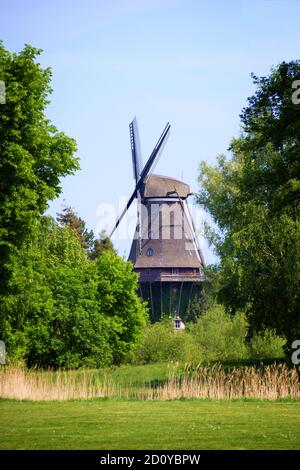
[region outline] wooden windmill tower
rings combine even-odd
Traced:
[[[190,193],[189,185],[181,181],[168,177],[151,174],[152,170],[162,151],[170,132],[170,123],[167,124],[147,162],[143,168],[142,163],[137,123],[135,118],[129,125],[135,188],[124,210],[117,221],[111,234],[111,236],[136,197],[138,201],[137,208],[137,225],[129,256],[129,260],[133,263],[135,271],[139,273],[140,296],[149,302],[151,309],[151,320],[156,321],[164,314],[173,315],[179,315],[184,318],[189,305],[194,296],[200,291],[203,280],[202,269],[204,262],[200,247],[195,232],[194,224],[186,201]]]

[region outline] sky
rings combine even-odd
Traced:
[[[267,75],[272,67],[284,60],[299,59],[300,27],[300,1],[296,0],[213,0],[209,1],[193,0],[59,0],[44,1],[32,0],[0,0],[0,37],[7,49],[18,53],[26,43],[44,50],[39,60],[43,67],[51,67],[53,74],[51,103],[47,109],[47,115],[59,129],[77,140],[81,169],[76,174],[62,179],[62,196],[50,204],[49,213],[55,216],[64,203],[73,207],[95,233],[105,226],[106,212],[111,206],[120,212],[122,204],[131,194],[134,187],[128,126],[133,117],[137,116],[144,162],[148,158],[166,123],[171,122],[171,133],[163,153],[155,169],[155,173],[185,180],[196,194],[199,189],[197,178],[201,160],[214,165],[218,154],[227,154],[231,139],[240,133],[240,112],[255,89],[251,79],[251,73],[261,76]],[[125,221],[114,242],[120,255],[128,254],[135,218],[135,208],[133,205],[128,218],[130,231]],[[217,261],[212,251],[205,243],[204,253],[207,264]]]

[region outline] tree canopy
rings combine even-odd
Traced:
[[[294,83],[300,76],[300,61],[293,61],[276,66],[267,77],[253,77],[257,89],[254,95],[248,99],[248,106],[241,112],[242,133],[240,137],[233,139],[230,146],[231,158],[219,156],[216,166],[212,166],[202,163],[199,176],[200,188],[198,202],[204,205],[219,228],[209,231],[220,260],[220,273],[222,280],[218,298],[233,312],[242,308],[248,313],[253,329],[271,327],[287,337],[290,343],[300,335],[300,160],[300,105],[293,102]]]
[[[103,229],[99,235],[99,238],[95,238],[94,232],[92,230],[88,230],[86,226],[86,222],[80,217],[78,215],[72,207],[65,206],[60,214],[58,212],[56,219],[60,226],[67,226],[71,228],[71,229],[77,237],[82,247],[86,252],[89,258],[93,260],[99,258],[104,252],[109,251],[115,251],[113,245],[113,244],[104,230]]]
[[[132,272],[132,265],[117,256],[110,241],[103,233],[98,240],[72,208],[65,208],[58,218],[59,224],[44,214],[49,202],[61,193],[60,179],[66,175],[74,173],[79,167],[75,141],[56,129],[45,116],[50,90],[51,69],[43,69],[36,60],[41,51],[28,45],[18,54],[8,52],[0,42],[0,80],[5,81],[6,95],[6,104],[0,104],[0,339],[5,341],[9,358],[24,359],[28,365],[37,364],[44,367],[60,367],[101,366],[119,362],[126,353],[136,346],[142,325],[146,322],[147,310],[136,294],[138,282],[137,275]]]
[[[18,252],[29,239],[41,214],[46,210],[48,201],[52,200],[61,193],[60,181],[61,177],[72,173],[79,168],[78,160],[74,155],[76,148],[75,140],[58,131],[45,115],[45,111],[50,93],[51,70],[42,68],[36,59],[42,51],[27,44],[20,53],[9,53],[0,41],[0,79],[5,83],[6,103],[0,106],[0,271],[1,283],[0,292],[6,292],[8,288],[8,280],[11,274],[13,258],[17,256]]]

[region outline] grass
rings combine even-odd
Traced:
[[[209,398],[217,399],[240,398],[279,399],[285,398],[300,399],[300,384],[297,370],[284,364],[262,365],[258,367],[249,366],[228,368],[218,364],[210,366],[179,366],[175,364],[169,367],[166,365],[142,366],[100,371],[95,370],[61,371],[54,372],[48,371],[28,370],[19,367],[5,366],[0,369],[0,397],[5,398],[37,400],[50,400],[87,399],[97,397],[133,398],[143,400],[148,399]]]
[[[1,425],[0,430],[0,449],[163,449],[300,449],[300,402],[294,401],[225,400],[192,400],[148,401],[117,399],[100,399],[53,402],[14,401],[1,399],[0,404]]]

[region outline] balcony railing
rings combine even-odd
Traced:
[[[176,273],[151,272],[149,273],[145,272],[140,272],[140,281],[147,282],[189,282],[193,281],[194,282],[203,282],[205,279],[204,275],[199,273],[199,271],[195,273],[190,272]]]

